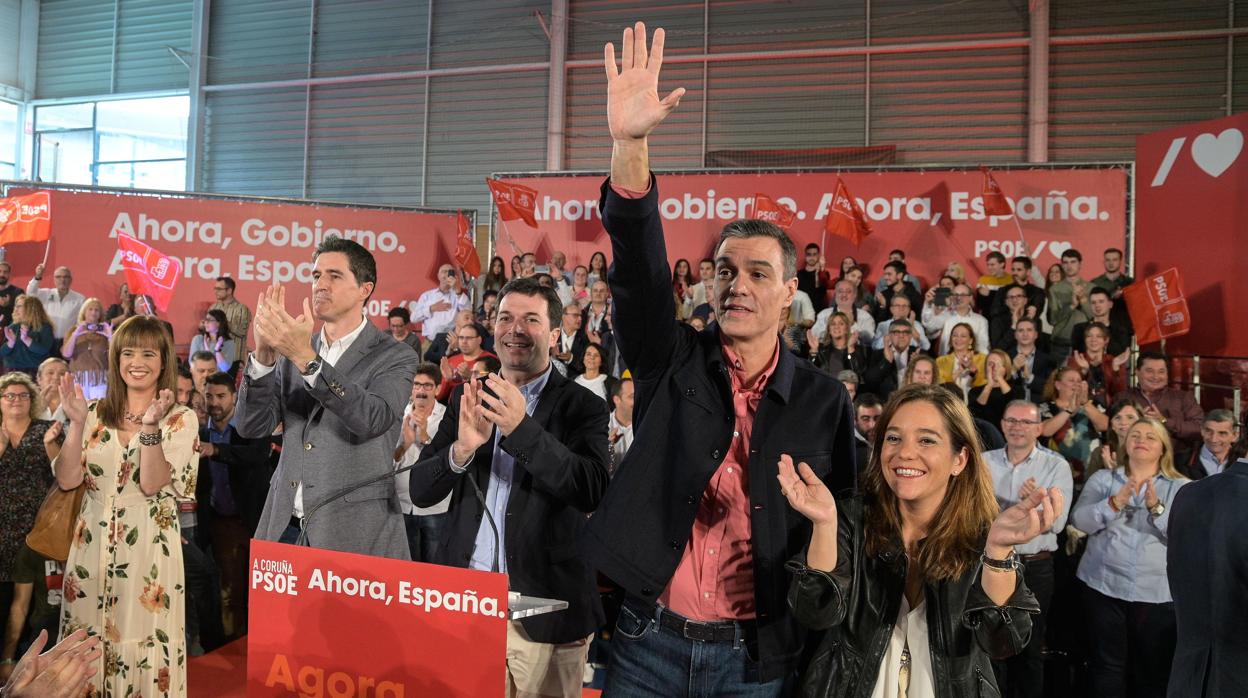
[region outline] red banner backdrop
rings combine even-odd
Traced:
[[[1248,168],[1248,112],[1234,116],[1181,126],[1137,138],[1136,229],[1135,267],[1138,277],[1157,274],[1173,266],[1181,273],[1191,313],[1192,333],[1166,342],[1168,351],[1248,357],[1248,323],[1242,322],[1244,300],[1248,297]]]
[[[1032,256],[1043,269],[1058,262],[1062,251],[1074,247],[1085,254],[1084,277],[1101,274],[1101,252],[1108,247],[1126,248],[1128,173],[1125,168],[994,169],[993,174],[1003,193],[1013,202],[1026,242],[1022,244],[1013,218],[983,215],[983,174],[977,170],[898,170],[839,173],[846,186],[858,200],[874,232],[859,245],[828,235],[825,256],[834,271],[846,254],[867,265],[874,279],[892,248],[905,249],[910,270],[930,283],[951,260],[963,263],[970,277],[983,271],[982,259],[989,251]],[[658,175],[658,185],[670,260],[685,258],[694,263],[710,254],[723,224],[748,214],[759,191],[797,213],[789,232],[799,247],[820,241],[824,221],[833,205],[838,172],[792,173],[675,173]],[[536,229],[518,221],[505,222],[506,230],[521,249],[513,251],[501,229],[496,228],[497,254],[506,257],[533,250],[542,264],[555,249],[566,252],[570,264],[586,264],[594,251],[610,252],[597,210],[602,175],[500,175],[496,176],[506,183],[524,185],[536,191]]]
[[[506,619],[508,595],[505,575],[359,555],[255,540],[251,541],[247,691],[249,698],[276,696],[373,696],[377,698],[413,698],[427,696],[472,698],[503,694],[505,683]]]
[[[68,265],[74,275],[73,288],[89,297],[98,297],[107,306],[116,300],[118,287],[125,279],[116,235],[127,234],[182,262],[182,276],[165,317],[173,324],[178,344],[189,344],[207,307],[215,300],[212,288],[216,276],[231,276],[237,283],[236,297],[254,310],[255,299],[266,286],[277,280],[288,287],[288,311],[298,313],[303,297],[310,294],[312,254],[325,235],[339,235],[357,241],[373,253],[378,267],[378,284],[367,306],[367,313],[382,327],[389,309],[414,301],[422,292],[437,285],[436,270],[442,263],[453,263],[457,240],[457,212],[403,211],[309,204],[261,203],[249,201],[171,196],[164,197],[58,190],[50,190],[52,217],[51,251],[43,284],[51,284],[51,268]],[[13,264],[13,282],[24,287],[43,255],[44,244],[30,244],[5,247],[5,259]],[[25,194],[30,191],[12,188],[9,196]]]

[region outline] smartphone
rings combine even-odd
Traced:
[[[948,305],[948,301],[951,295],[952,289],[941,287],[935,290],[933,300],[933,304],[937,306],[943,307]]]

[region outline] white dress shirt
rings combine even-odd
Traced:
[[[610,455],[610,470],[612,475],[630,448],[634,438],[634,430],[632,422],[627,426],[622,425],[616,415],[615,409],[609,413],[608,434],[615,430],[619,435],[614,443],[609,443]]]
[[[62,299],[57,289],[38,289],[38,280],[32,278],[26,289],[26,295],[37,297],[41,302],[52,324],[54,336],[59,340],[65,339],[77,323],[77,316],[82,305],[86,300],[82,293],[70,289]]]
[[[1027,543],[1015,546],[1017,555],[1030,555],[1045,551],[1057,551],[1057,533],[1064,530],[1073,497],[1073,477],[1069,463],[1059,454],[1036,443],[1029,455],[1016,465],[1009,462],[1006,449],[998,449],[985,452],[984,457],[989,468],[999,506],[1003,510],[1018,503],[1020,489],[1027,480],[1034,478],[1036,486],[1042,488],[1056,487],[1061,491],[1066,504],[1055,518],[1052,528]]]
[[[972,311],[964,315],[960,315],[954,311],[949,311],[937,317],[943,318],[940,334],[939,356],[949,352],[949,339],[951,331],[956,325],[965,323],[970,326],[975,336],[975,352],[986,354],[989,350],[989,327],[987,319],[983,316]]]
[[[443,500],[432,506],[423,508],[415,506],[410,496],[409,485],[410,471],[395,476],[395,484],[402,511],[405,515],[431,515],[445,513],[449,508],[452,493],[448,493]],[[435,401],[427,421],[426,432],[430,439],[437,433],[441,421],[446,412],[446,406]],[[396,469],[414,464],[418,461],[425,444],[417,442],[408,447],[400,459],[395,462]],[[404,410],[404,419],[412,412],[412,406],[409,401]],[[402,445],[402,435],[395,448]]]
[[[421,323],[421,333],[425,340],[432,340],[437,334],[447,331],[452,327],[456,313],[462,310],[471,308],[471,302],[465,293],[455,294],[453,290],[443,290],[439,288],[434,288],[425,292],[412,304],[411,311],[412,323]],[[442,301],[449,303],[449,309],[433,312],[430,307]]]
[[[812,302],[808,294],[798,289],[795,293],[793,301],[790,307],[790,323],[795,325],[805,322],[814,323],[816,316]]]
[[[322,364],[335,365],[364,329],[368,319],[363,317],[360,323],[353,331],[333,342],[328,342],[323,327],[320,333],[320,349],[318,353],[322,360]],[[262,378],[274,370],[276,364],[269,366],[265,366],[257,361],[256,354],[252,353],[247,367],[248,375],[254,380]],[[301,518],[303,514],[303,487],[301,481],[296,490],[293,507],[295,516]],[[311,388],[321,371],[319,367],[313,374],[302,377],[307,385]]]

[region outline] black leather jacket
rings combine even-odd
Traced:
[[[861,498],[838,500],[838,564],[830,575],[808,568],[801,559],[787,563],[794,576],[787,599],[796,619],[814,631],[825,631],[801,679],[799,696],[830,698],[870,697],[898,615],[904,588],[907,562],[899,541],[896,548],[876,558],[866,556],[862,530],[863,504]],[[986,596],[980,583],[981,566],[977,564],[959,579],[925,583],[924,588],[932,671],[937,698],[999,697],[990,661],[1015,655],[1025,647],[1031,634],[1031,614],[1040,610],[1035,598],[1025,586],[1021,572],[1017,573],[1016,591],[1004,606],[999,607]]]

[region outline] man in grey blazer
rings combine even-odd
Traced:
[[[238,404],[236,430],[246,438],[268,437],[280,423],[283,427],[283,450],[255,537],[264,540],[294,543],[303,528],[310,546],[407,560],[410,556],[401,512],[393,482],[392,448],[399,435],[404,406],[419,360],[409,348],[379,330],[364,316],[363,309],[376,284],[376,264],[371,254],[356,242],[328,237],[315,251],[311,302],[305,297],[301,314],[294,318],[285,310],[285,289],[277,283],[260,295],[252,327],[256,348],[248,362]],[[335,499],[337,494],[372,477],[379,480]],[[320,332],[312,336],[315,319],[323,322]]]

